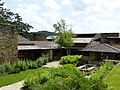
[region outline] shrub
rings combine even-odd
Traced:
[[[102,79],[111,71],[114,66],[115,65],[111,62],[104,62],[106,63],[102,63],[102,64],[97,72],[93,74],[92,75],[91,77],[93,78]]]
[[[43,60],[43,65],[45,65],[48,61],[48,56],[47,55],[43,55],[43,56],[39,58]]]
[[[60,64],[74,64],[78,66],[79,65],[83,65],[85,63],[83,59],[81,58],[84,56],[80,55],[67,55],[69,56],[65,56],[61,57],[60,62]]]
[[[7,73],[5,71],[4,65],[2,63],[0,66],[0,75],[6,75]]]
[[[38,66],[37,61],[27,61],[28,68],[30,69],[34,69],[38,68]]]
[[[1,64],[0,67],[0,77],[2,75],[6,75],[14,73],[19,73],[20,71],[24,71],[28,69],[35,69],[42,66],[42,65],[47,63],[48,61],[48,57],[44,55],[45,56],[41,57],[38,59],[34,61],[31,60],[27,61],[23,60],[11,61],[7,61]]]
[[[14,70],[14,66],[13,66],[11,61],[8,61],[4,63],[3,66],[5,68],[5,72],[9,74],[11,74]]]
[[[27,61],[23,60],[18,60],[14,62],[15,66],[16,69],[17,67],[20,71],[24,71],[28,69]]]
[[[85,76],[79,71],[80,70],[75,67],[77,66],[71,65],[68,64],[58,68],[52,68],[49,70],[42,73],[39,73],[34,76],[32,76],[26,79],[25,81],[25,85],[29,87],[30,89],[35,90],[95,90],[94,88],[97,87],[99,88],[97,90],[101,90],[105,88],[106,88],[104,83],[101,81],[99,81],[99,83],[94,80],[94,81],[89,80],[91,79],[85,78]]]
[[[41,67],[43,65],[44,61],[43,59],[39,58],[38,57],[37,62],[38,67]]]
[[[39,57],[37,60],[37,63],[38,67],[42,67],[41,66],[46,64],[48,61],[48,57],[46,56],[41,56],[43,57]]]

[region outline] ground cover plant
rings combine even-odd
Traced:
[[[85,78],[85,77],[80,71],[80,70],[75,67],[77,66],[66,64],[68,65],[61,66],[63,67],[55,68],[51,68],[51,69],[46,71],[42,73],[38,73],[35,75],[30,77],[25,80],[25,85],[29,87],[30,89],[35,90],[102,90],[106,89],[107,86],[102,82],[104,81],[94,78],[95,79]]]
[[[23,60],[11,61],[7,61],[1,64],[0,67],[0,76],[2,76],[10,74],[19,73],[20,71],[24,71],[30,69],[35,69],[39,67],[40,67],[48,62],[48,57],[42,56],[44,57],[37,58],[39,59],[32,61],[34,60],[25,60],[27,61]]]
[[[99,69],[100,70],[97,70],[93,75],[92,73],[91,78],[95,78],[100,79],[106,78],[104,77],[113,69],[115,65],[111,62],[104,62],[106,63],[102,63]]]

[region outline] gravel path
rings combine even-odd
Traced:
[[[9,85],[1,87],[0,90],[24,90],[22,89],[24,82],[25,81],[22,81]],[[43,66],[44,67],[50,67],[48,68],[53,67],[59,67],[60,66],[59,61],[52,61],[54,62],[50,62]]]

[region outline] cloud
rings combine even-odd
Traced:
[[[41,8],[40,7],[38,4],[28,4],[30,5],[26,4],[19,4],[17,8],[16,9],[12,9],[13,11],[19,13],[20,15],[21,17],[22,15],[23,21],[24,22],[26,22],[31,24],[34,28],[34,29],[30,31],[39,31],[45,29],[46,27],[49,28],[49,26],[46,20],[45,20],[40,16],[39,12]]]
[[[62,6],[66,5],[70,5],[71,4],[71,0],[62,0],[61,5],[64,5]]]
[[[74,32],[78,33],[103,32],[108,32],[119,31],[120,25],[120,4],[119,6],[120,1],[118,0],[79,0],[74,0],[76,1],[70,0],[61,0],[61,2],[58,0],[43,0],[39,1],[37,3],[27,4],[27,2],[22,3],[16,6],[18,7],[15,8],[11,10],[13,10],[21,15],[24,21],[25,22],[29,23],[34,26],[34,31],[46,30],[50,31],[54,31],[54,29],[52,26],[53,24],[58,22],[61,18],[65,19],[67,24],[69,25],[71,24]],[[35,0],[34,2],[36,2]]]
[[[120,1],[118,0],[98,0],[100,1],[94,0],[84,0],[82,1],[86,4],[87,8],[86,10],[89,12],[114,12],[119,8],[120,10],[120,4],[119,6]]]
[[[10,1],[17,2],[21,2],[23,0],[12,0]]]
[[[43,3],[45,6],[50,8],[54,10],[57,10],[61,8],[62,7],[58,4],[57,3],[55,0],[45,0]]]

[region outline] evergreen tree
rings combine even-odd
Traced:
[[[32,28],[33,28],[30,24],[26,23],[23,22],[21,16],[20,17],[18,13],[14,13],[9,10],[11,9],[4,8],[3,5],[5,3],[0,3],[0,23],[3,23],[11,25],[15,25],[16,27],[17,32],[18,30],[18,34],[25,36],[23,35],[29,32],[28,31]]]

